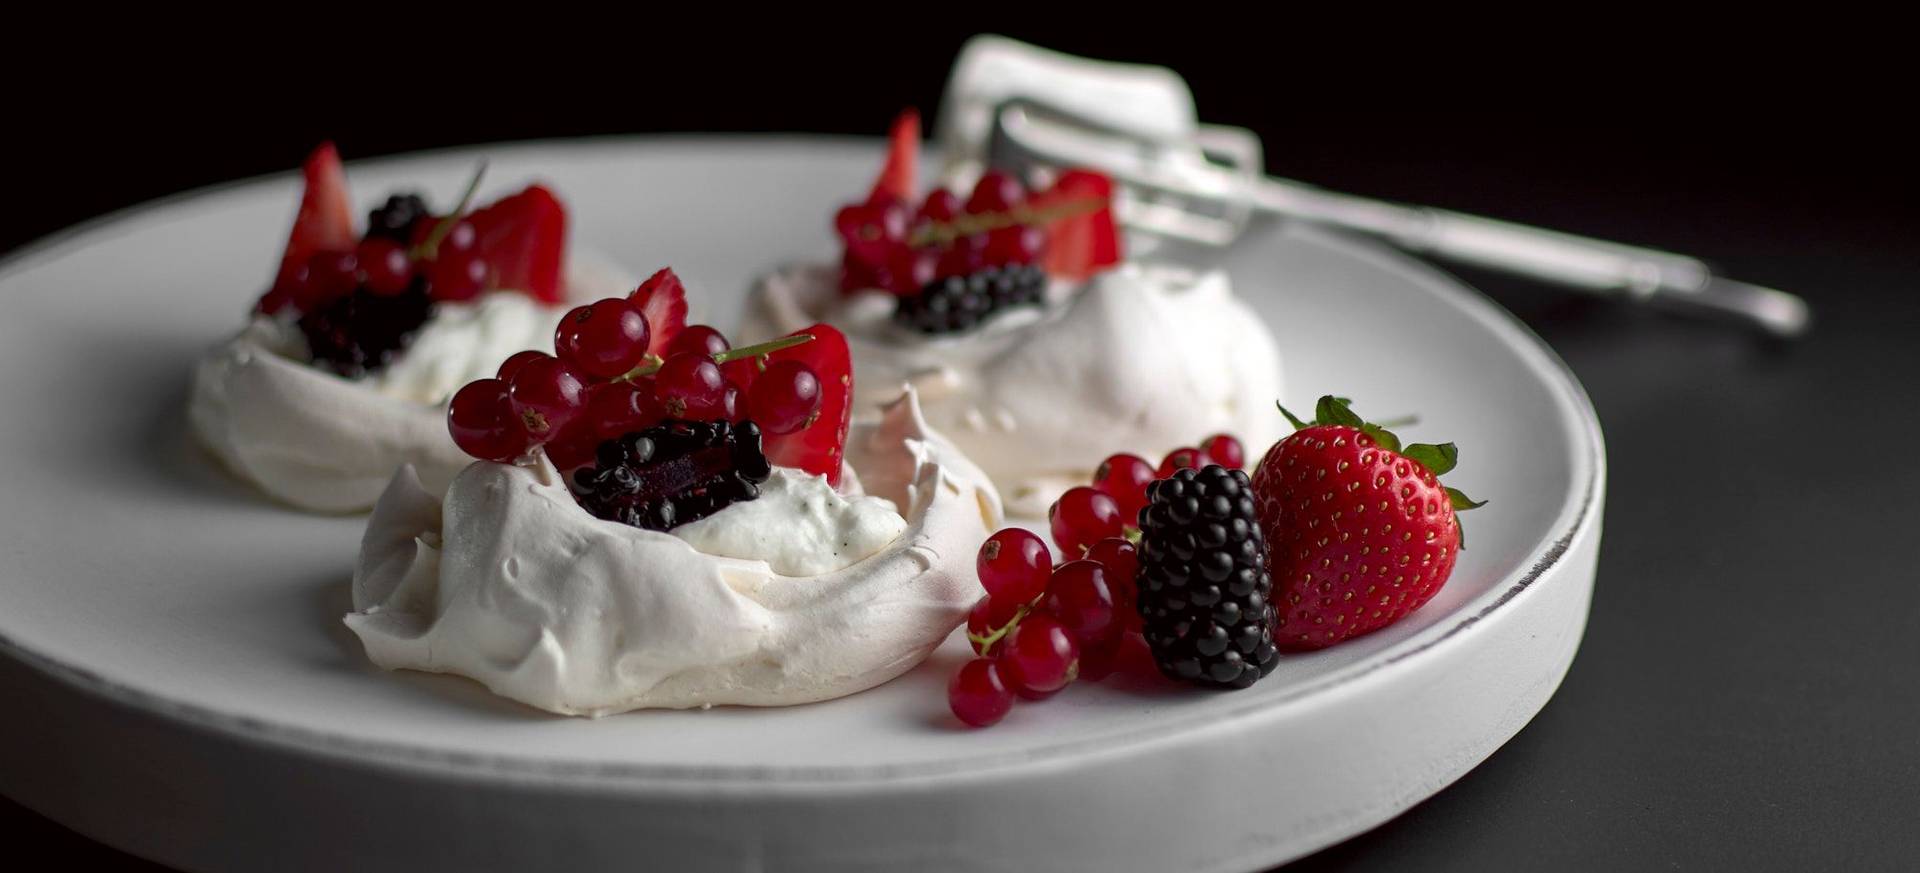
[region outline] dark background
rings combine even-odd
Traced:
[[[1066,51],[1173,65],[1190,79],[1205,119],[1255,128],[1267,142],[1271,171],[1354,193],[1439,205],[1705,256],[1737,277],[1800,292],[1816,309],[1816,332],[1797,345],[1766,343],[1739,330],[1561,294],[1497,276],[1465,275],[1519,315],[1565,357],[1590,391],[1608,436],[1611,478],[1600,573],[1587,639],[1561,691],[1520,735],[1459,783],[1379,829],[1299,863],[1296,869],[1915,869],[1920,856],[1920,590],[1913,531],[1920,514],[1920,474],[1904,446],[1920,426],[1920,229],[1911,50],[1874,44],[1872,20],[1836,37],[1812,26],[1766,39],[1721,22],[1695,32],[1592,29],[1563,9],[1568,20],[1520,31],[1279,22],[1237,41],[1222,32],[1115,32],[1097,20],[1011,30]],[[589,46],[530,21],[515,45],[487,44],[480,64],[456,38],[356,37],[365,21],[307,20],[298,34],[227,44],[97,45],[40,59],[9,58],[8,208],[0,209],[0,251],[104,212],[203,184],[294,167],[314,142],[332,137],[349,159],[438,146],[542,137],[674,131],[808,131],[876,135],[903,104],[934,110],[948,62],[968,30],[878,18],[879,31],[788,34],[742,10],[753,29],[695,38],[671,23],[609,22]],[[153,870],[0,800],[0,830],[16,830],[8,851],[52,851],[72,862]]]

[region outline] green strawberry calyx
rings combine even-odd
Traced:
[[[1351,427],[1369,436],[1380,446],[1427,468],[1437,478],[1457,467],[1459,452],[1457,446],[1451,442],[1438,444],[1416,443],[1403,446],[1401,440],[1383,425],[1368,422],[1352,411],[1350,399],[1328,395],[1317,400],[1313,421],[1303,421],[1276,401],[1276,406],[1297,431],[1316,426],[1334,425]],[[1487,501],[1475,501],[1460,490],[1442,484],[1452,507],[1458,513],[1484,506]],[[1464,549],[1464,531],[1461,544]]]

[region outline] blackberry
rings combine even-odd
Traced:
[[[1143,632],[1161,672],[1172,679],[1210,686],[1245,689],[1272,670],[1279,657],[1269,634],[1276,620],[1270,599],[1272,587],[1251,484],[1246,472],[1212,465],[1202,469],[1185,468],[1147,486],[1148,503],[1139,516],[1141,535],[1137,576],[1137,606],[1143,620]]]
[[[297,325],[306,338],[315,364],[349,378],[358,378],[385,366],[409,345],[421,327],[433,314],[434,302],[428,292],[425,277],[416,277],[406,290],[396,295],[378,295],[363,286],[301,317]]]
[[[926,334],[952,333],[971,329],[1001,310],[1018,305],[1041,305],[1046,285],[1046,274],[1039,266],[1030,264],[1012,264],[1007,266],[985,268],[970,275],[949,277],[929,283],[916,294],[901,297],[894,312],[894,320],[901,325]]]
[[[430,215],[426,202],[419,194],[391,194],[385,204],[371,212],[365,238],[382,238],[394,241],[404,246],[411,244],[416,224]]]
[[[578,501],[595,517],[650,530],[663,531],[710,516],[736,502],[755,499],[773,471],[762,449],[762,433],[756,424],[672,419],[641,431],[603,442],[596,451],[596,465],[574,472]]]

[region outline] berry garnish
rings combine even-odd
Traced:
[[[1146,489],[1148,484],[1157,478],[1155,467],[1143,458],[1128,453],[1120,453],[1108,457],[1097,467],[1093,478],[1092,487],[1114,498],[1123,519],[1128,526],[1138,526],[1138,513],[1146,504]]]
[[[1046,544],[1032,532],[1019,528],[1008,528],[994,533],[984,542],[977,555],[976,567],[979,579],[991,599],[1004,603],[1029,604],[1039,598],[1046,589],[1053,570],[1052,556]]]
[[[314,364],[348,378],[358,378],[387,364],[406,348],[433,312],[434,304],[421,283],[416,282],[411,288],[398,294],[378,294],[364,287],[320,305],[299,318],[296,325],[305,338]]]
[[[1253,481],[1259,501],[1259,522],[1272,549],[1271,568],[1280,586],[1274,597],[1281,617],[1273,641],[1288,651],[1317,649],[1388,626],[1427,603],[1447,581],[1464,541],[1456,513],[1481,506],[1438,479],[1455,467],[1459,453],[1452,443],[1403,445],[1394,434],[1353,414],[1345,398],[1321,397],[1313,422],[1302,422],[1281,408],[1298,429],[1268,450]]]
[[[276,277],[273,288],[262,301],[262,311],[273,312],[291,301],[290,284],[295,272],[306,265],[310,256],[323,251],[343,252],[352,250],[355,245],[351,199],[343,166],[334,143],[325,142],[315,149],[303,163],[304,193]]]
[[[886,161],[874,187],[873,196],[886,195],[894,200],[903,202],[912,198],[915,192],[920,139],[920,119],[917,110],[909,108],[900,113],[891,124],[889,135],[889,150]]]
[[[1077,672],[1080,644],[1060,620],[1047,612],[1036,612],[1020,620],[1002,641],[997,658],[1004,676],[1016,693],[1023,690],[1041,695],[1049,695],[1062,689],[1074,679]]]
[[[555,304],[564,301],[564,277],[567,216],[565,207],[553,193],[543,186],[536,184],[474,212],[468,219],[476,232],[476,249],[485,261],[494,286],[519,290],[544,303]]]
[[[610,379],[624,374],[640,364],[647,353],[650,337],[648,323],[639,308],[626,299],[609,298],[574,308],[565,315],[555,333],[556,355],[590,378]]]
[[[498,368],[496,374],[497,378],[510,381],[522,366],[534,360],[551,357],[545,353],[535,350],[525,350],[509,356]]]
[[[710,356],[696,353],[682,353],[666,359],[654,377],[655,391],[668,417],[707,421],[726,418],[724,402],[727,385],[719,367]]]
[[[1002,171],[990,168],[980,176],[965,206],[965,212],[977,214],[1006,212],[1022,204],[1026,198],[1026,191],[1019,181]]]
[[[508,383],[500,379],[483,379],[464,385],[452,398],[448,413],[449,427],[453,440],[462,451],[482,459],[505,463],[517,458],[530,448],[532,441],[510,403]]]
[[[998,643],[1018,620],[1029,612],[1028,603],[1005,599],[997,599],[989,595],[980,598],[970,610],[967,621],[967,637],[975,652],[984,655],[992,655]]]
[[[1043,304],[1047,277],[1038,267],[1022,264],[1010,264],[1002,267],[988,267],[972,271],[969,275],[952,275],[926,284],[918,293],[899,297],[893,317],[902,326],[927,334],[942,334],[969,330],[996,314],[1016,306]]]
[[[1244,469],[1245,449],[1238,439],[1227,434],[1216,434],[1201,442],[1199,449],[1202,455],[1212,463],[1232,469]]]
[[[795,360],[782,360],[771,364],[755,378],[748,396],[750,417],[771,434],[790,434],[811,426],[819,414],[821,406],[821,387],[818,377],[805,363]]]
[[[1106,571],[1105,579],[1113,598],[1122,627],[1126,630],[1137,631],[1142,627],[1136,606],[1136,579],[1138,567],[1138,551],[1135,544],[1124,538],[1107,538],[1098,542],[1088,550],[1086,560],[1100,564]]]
[[[1014,702],[1014,695],[1002,676],[999,665],[994,660],[982,657],[974,659],[963,665],[950,682],[948,693],[950,707],[955,716],[968,725],[975,727],[989,726],[1000,721],[1010,712]]]
[[[1117,599],[1108,581],[1105,565],[1095,561],[1083,559],[1065,562],[1054,570],[1046,592],[1045,610],[1060,621],[1076,639],[1087,645],[1106,643],[1123,628],[1116,607]]]
[[[487,290],[492,284],[491,270],[487,261],[477,253],[442,250],[441,255],[428,266],[429,287],[435,300],[456,302],[474,299]]]
[[[1266,546],[1255,508],[1254,489],[1243,471],[1212,465],[1200,470],[1186,468],[1148,487],[1149,504],[1141,516],[1141,538],[1135,597],[1145,639],[1161,672],[1169,678],[1210,687],[1247,688],[1277,665],[1277,650],[1269,636],[1273,618]]]
[[[510,396],[515,413],[519,415],[528,433],[543,441],[553,436],[578,414],[585,405],[586,381],[573,367],[555,357],[543,356],[525,362],[514,374],[510,384]]]
[[[1122,536],[1127,521],[1122,517],[1118,504],[1111,496],[1087,486],[1080,486],[1068,490],[1049,509],[1050,530],[1056,543],[1070,560],[1081,557],[1089,547],[1103,538]]]
[[[587,418],[594,425],[596,434],[600,440],[612,439],[656,425],[668,416],[650,388],[626,382],[609,382],[593,386],[589,391]]]
[[[364,236],[366,240],[386,240],[404,247],[410,245],[415,239],[415,233],[421,223],[431,221],[432,217],[423,196],[413,193],[390,195],[384,204],[370,213],[367,230]]]
[[[813,372],[820,387],[820,403],[814,423],[797,431],[784,434],[769,434],[766,439],[767,456],[777,465],[795,467],[814,475],[825,475],[831,485],[838,487],[844,459],[844,450],[851,422],[853,378],[849,349],[845,336],[831,325],[817,324],[789,336],[812,336],[812,341],[784,348],[766,355],[765,367],[770,368],[777,362],[789,360],[804,364]],[[742,385],[751,392],[754,380]]]
[[[1028,208],[1043,214],[1064,204],[1092,202],[1100,205],[1096,209],[1068,211],[1046,225],[1049,237],[1041,262],[1049,274],[1066,280],[1083,280],[1122,260],[1120,235],[1112,213],[1113,184],[1110,176],[1086,170],[1069,170],[1061,175],[1048,190],[1036,193],[1029,199]]]
[[[415,275],[414,267],[404,245],[391,239],[369,236],[360,242],[355,255],[364,286],[374,294],[391,295],[402,293],[412,285]]]
[[[1155,479],[1170,479],[1179,469],[1195,469],[1206,465],[1208,459],[1200,449],[1189,447],[1174,450],[1167,455],[1157,469]]]
[[[646,319],[651,331],[648,354],[662,358],[666,357],[669,346],[686,326],[687,307],[684,284],[671,268],[663,268],[641,283],[628,299],[639,307]]]
[[[721,332],[710,326],[702,324],[688,325],[682,330],[667,344],[661,358],[685,352],[712,356],[728,351],[732,346]]]
[[[771,468],[762,452],[759,427],[750,422],[738,426],[726,421],[703,422],[670,420],[642,431],[600,443],[593,467],[583,468],[573,474],[582,507],[597,517],[645,529],[663,531],[710,516],[735,502],[757,498],[759,485],[771,477]]]

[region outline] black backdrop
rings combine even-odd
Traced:
[[[1460,783],[1383,828],[1303,862],[1302,868],[1910,869],[1920,861],[1920,730],[1920,579],[1908,547],[1919,474],[1900,446],[1920,425],[1912,379],[1920,374],[1920,228],[1909,54],[1862,38],[1880,26],[1759,39],[1724,22],[1693,32],[1586,29],[1563,21],[1524,32],[1308,22],[1117,33],[1085,21],[1013,30],[1068,51],[1175,65],[1192,81],[1205,119],[1254,127],[1267,141],[1272,171],[1358,193],[1441,205],[1704,255],[1736,276],[1805,293],[1821,321],[1808,342],[1780,348],[1727,329],[1554,294],[1497,276],[1467,275],[1553,343],[1588,385],[1608,433],[1612,478],[1600,580],[1587,641],[1562,690],[1528,729]],[[841,30],[790,32],[741,9],[737,28],[693,30],[674,22],[606,21],[585,44],[540,20],[512,22],[514,43],[386,32],[343,14],[303,19],[262,40],[181,42],[144,33],[8,57],[7,208],[0,209],[0,249],[9,249],[81,219],[197,185],[293,167],[316,140],[334,138],[349,159],[438,146],[536,137],[681,131],[811,131],[876,135],[900,105],[934,108],[949,59],[970,29],[875,17]],[[15,846],[59,850],[78,862],[116,857],[13,806],[0,819],[22,832]]]

